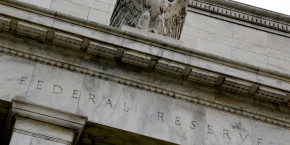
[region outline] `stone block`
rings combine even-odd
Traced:
[[[109,9],[109,13],[112,14],[114,10],[115,6],[116,5],[110,5]]]
[[[112,5],[115,5],[117,1],[118,0],[96,0],[98,1]]]
[[[8,35],[4,35],[0,34],[1,39],[0,41],[0,45],[2,40],[4,41],[8,41],[9,42],[8,47],[23,52],[30,54],[38,54],[41,56],[45,56],[45,58],[52,59],[58,58],[58,59],[63,61],[67,61],[71,63],[75,63],[79,64],[80,62],[80,58],[78,57],[73,57],[70,55],[68,55],[66,54],[67,50],[62,48],[49,46],[42,44],[39,43],[33,40],[24,39],[20,38],[16,38],[12,36]]]
[[[160,139],[179,144],[189,145],[190,144],[201,144],[203,141],[203,134],[200,132],[204,132],[204,109],[199,106],[195,106],[187,102],[183,102],[154,93],[148,91],[138,90],[134,88],[118,84],[114,82],[102,80],[90,77],[85,77],[83,83],[85,87],[83,87],[81,97],[79,104],[80,112],[89,116],[89,121],[96,122],[113,127]],[[192,113],[193,110],[196,113]]]
[[[205,61],[195,57],[191,57],[191,61],[190,63],[191,65],[205,69],[211,70],[217,72],[227,74],[230,76],[243,78],[244,79],[250,81],[257,81],[257,74],[253,73],[249,73],[248,71],[235,69],[236,68],[226,66],[218,63],[214,63],[207,61]]]
[[[280,72],[290,74],[290,62],[283,60],[278,59],[270,57],[268,57],[268,69],[272,69],[271,70]]]
[[[164,58],[178,62],[182,63],[187,64],[190,62],[190,56],[188,55],[184,55],[186,54],[179,53],[172,51],[163,49],[162,53],[163,54],[159,56],[163,58]]]
[[[278,50],[279,50],[290,53],[290,38],[285,38],[287,37],[279,36],[274,34],[270,34],[269,32],[268,37],[268,47]]]
[[[289,139],[290,134],[289,130],[274,126],[273,126],[263,123],[258,122],[254,122],[253,125],[253,136],[252,134],[253,141],[253,145],[269,145],[274,144],[281,145],[288,144],[290,141],[290,137]]]
[[[186,26],[184,26],[182,35],[186,34],[200,38],[205,39],[212,41],[216,40],[215,39],[215,37],[214,33],[212,33],[208,31],[203,30],[192,27]]]
[[[234,27],[233,38],[239,40],[248,42],[259,45],[266,46],[267,46],[267,33],[265,32],[254,29],[248,27],[242,26],[235,24]]]
[[[190,48],[191,50],[195,50],[197,46],[197,38],[194,36],[183,33],[181,36],[180,40],[182,41],[184,46]]]
[[[109,11],[109,4],[98,0],[68,0],[68,1],[77,5],[80,5],[88,7],[101,11],[108,13]]]
[[[209,31],[215,33],[227,36],[232,37],[233,32],[234,28],[234,24],[228,22],[213,18],[205,16],[200,15],[199,18],[199,23],[198,28]]]
[[[224,57],[229,59],[233,56],[231,56],[232,51],[232,47],[231,47],[224,45],[220,44],[210,41],[202,39],[198,39],[197,42],[197,50],[204,52],[205,52],[222,57]]]
[[[246,50],[250,50],[252,46],[249,42],[242,41],[231,38],[233,37],[222,36],[224,35],[215,34],[215,36],[214,41],[218,43],[233,47]]]
[[[109,24],[109,20],[107,14],[108,16],[108,13],[95,9],[91,8],[89,13],[88,20],[91,21],[104,24],[107,25],[105,24]]]
[[[51,27],[54,21],[54,19],[49,17],[44,17],[41,15],[34,13],[33,13],[26,11],[15,8],[1,4],[0,5],[1,13],[10,16],[17,18],[29,20],[29,21],[33,22],[46,26]]]
[[[37,0],[9,0],[12,1],[18,1],[29,4],[44,8],[49,9],[50,8],[51,0],[39,0],[41,1]]]
[[[278,80],[270,77],[264,76],[259,74],[257,77],[258,82],[257,80],[257,82],[267,86],[276,86],[274,87],[282,89],[286,90],[289,90],[290,86],[290,83],[282,80]]]
[[[232,52],[232,59],[236,61],[241,61],[239,62],[245,63],[259,67],[266,68],[267,68],[267,56],[266,56],[259,54],[243,50],[239,49],[235,49],[235,47]]]
[[[199,14],[193,13],[190,12],[189,14],[188,12],[185,20],[185,26],[189,27],[198,28],[199,18]]]
[[[0,80],[0,99],[4,100],[9,101],[14,98],[20,98],[24,99],[24,98],[27,94],[28,88],[30,84],[32,76],[33,71],[35,66],[35,63],[22,59],[14,57],[8,55],[4,55],[0,54],[0,73],[1,71]]]
[[[276,50],[268,47],[256,45],[251,45],[250,49],[249,51],[260,54],[265,55],[269,57],[277,58],[278,59],[285,60],[286,58],[286,53],[282,51]]]
[[[206,113],[205,140],[204,145],[241,145],[245,144],[246,145],[255,145],[257,144],[252,144],[252,121],[247,119],[236,116],[230,114],[219,112],[215,110],[210,109],[206,109]]]
[[[286,61],[290,62],[290,52],[288,53],[286,53]]]
[[[42,105],[48,106],[65,111],[75,113],[76,111],[82,85],[81,83],[83,79],[83,75],[78,74],[50,66],[45,65],[41,64],[36,64],[36,65],[31,82],[29,90],[27,95],[27,99],[29,102],[36,103]]]
[[[63,31],[69,31],[69,32],[85,36],[86,37],[92,38],[101,41],[108,43],[110,43],[118,45],[122,45],[123,38],[115,35],[110,35],[110,34],[95,30],[94,30],[69,23],[64,22],[57,20],[56,19],[53,25],[53,28],[65,30]]]
[[[154,51],[150,51],[151,49],[150,50],[150,45],[140,42],[128,39],[124,39],[123,43],[122,44],[123,47],[128,48],[134,50],[140,51],[146,53],[152,54],[156,54],[156,52]]]
[[[56,11],[64,14],[79,18],[87,20],[89,12],[89,7],[87,6],[82,5],[74,3],[73,3],[69,0],[52,0],[50,10]]]

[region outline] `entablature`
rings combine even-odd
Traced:
[[[59,14],[52,15],[48,13],[45,15],[33,13],[15,8],[5,5],[1,5],[2,15],[0,18],[0,31],[36,40],[42,43],[50,43],[54,45],[103,57],[107,59],[117,61],[162,73],[168,74],[180,79],[184,79],[213,87],[217,87],[224,90],[249,96],[257,99],[280,104],[289,104],[290,98],[289,92],[290,88],[290,77],[289,75],[276,72],[216,56],[194,50],[180,45],[180,41],[175,40],[128,27],[123,27],[122,30],[99,24],[87,22]],[[31,59],[34,61],[40,61],[44,63],[54,63],[50,65],[58,65],[57,61],[48,60],[36,55],[38,54],[29,55],[13,50],[15,48],[9,48],[1,46],[0,51],[9,54]],[[78,68],[73,65],[66,64],[64,67],[72,70]],[[89,68],[83,70],[88,73],[92,73]]]

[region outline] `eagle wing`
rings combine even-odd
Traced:
[[[143,4],[143,0],[117,0],[117,2],[115,6],[114,11],[111,17],[110,22],[110,26],[116,27],[118,28],[122,26],[124,24],[134,27],[136,27],[137,23],[138,23],[139,19],[142,14],[144,6]]]
[[[169,8],[165,14],[165,26],[166,36],[168,36],[179,40],[181,35],[181,34],[184,24],[187,11],[187,0],[174,0],[174,1],[170,3]]]

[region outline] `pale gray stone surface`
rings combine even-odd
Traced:
[[[108,13],[109,11],[110,1],[111,1],[112,4],[112,0],[109,0],[108,1],[107,3],[103,1],[97,0],[80,0],[82,1],[78,0],[67,0],[68,2],[73,3],[79,6],[84,6],[88,7]],[[56,0],[59,1],[64,1],[62,0]]]
[[[274,58],[270,57],[268,57],[268,68],[275,71],[278,71],[290,73],[290,62],[281,60],[279,59]]]
[[[193,50],[195,50],[197,46],[197,38],[191,35],[185,34],[186,33],[182,34],[180,40],[183,41],[183,45]],[[186,31],[185,29],[184,31]]]
[[[204,30],[198,29],[199,28],[190,27],[185,25],[184,27],[182,36],[185,35],[189,35],[197,37],[204,39],[211,40],[211,41],[215,41],[215,37],[214,33]],[[192,40],[186,40],[190,42]],[[193,19],[192,21],[194,21]]]
[[[81,75],[56,68],[39,64],[36,67],[30,87],[30,95],[27,100],[37,103],[72,112],[76,112],[80,114],[89,116],[89,120],[101,124],[110,126],[148,136],[181,144],[201,144],[204,140],[206,144],[218,143],[223,145],[223,143],[232,144],[240,144],[243,138],[250,132],[248,130],[252,124],[250,120],[214,110],[204,108],[204,107],[154,93],[119,84],[112,82],[99,79]],[[126,74],[131,71],[128,71],[123,74],[139,80],[144,80],[144,82],[158,83],[163,84],[159,81],[150,76],[146,79],[139,78],[130,74]],[[56,95],[51,93],[54,82],[63,88],[63,93]],[[78,92],[78,103],[75,103],[76,99],[72,97],[74,88],[80,89]],[[195,94],[204,97],[210,97],[195,91],[186,90],[189,88],[183,88],[190,94]],[[39,79],[44,80],[41,90],[35,89]],[[214,134],[208,134],[208,125],[213,124],[213,128]],[[223,129],[228,130],[231,141],[227,140]],[[196,129],[191,129],[191,121],[195,121]],[[158,112],[163,112],[164,122],[159,116]],[[240,129],[233,125],[241,125],[246,130]],[[122,73],[114,69],[111,74]],[[285,134],[289,134],[289,130],[281,129]],[[107,70],[112,68],[105,67],[101,69]],[[177,89],[173,86],[168,86],[168,88]],[[250,138],[250,134],[245,141],[246,143]],[[258,142],[253,139],[253,145]],[[276,138],[271,140],[277,143]],[[261,113],[261,110],[256,111]],[[269,112],[264,113],[269,115]],[[256,109],[251,108],[252,111]],[[262,134],[261,137],[268,138],[263,136]],[[282,117],[280,113],[280,118]]]
[[[253,143],[257,144],[258,145],[287,145],[290,141],[289,134],[289,130],[285,130],[281,128],[258,122],[253,122]]]
[[[202,39],[198,39],[197,42],[197,50],[204,52],[211,53],[218,56],[224,57],[230,59],[232,58],[232,47],[226,46],[227,45],[223,45],[216,43],[214,43],[214,42]]]
[[[250,51],[255,53],[263,55],[274,58],[279,59],[285,62],[286,54],[285,52],[277,50],[267,47],[257,45],[253,45],[250,47]]]
[[[194,143],[199,144],[203,142],[202,140],[203,136],[200,132],[204,132],[203,122],[204,124],[203,109],[196,106],[193,106],[185,102],[181,102],[164,97],[151,93],[109,82],[88,77],[86,77],[84,83],[84,87],[82,91],[82,96],[80,100],[79,106],[81,113],[91,116],[88,120],[95,122],[114,127],[119,128],[164,140],[176,143],[186,144],[190,144]],[[199,123],[199,126],[197,126],[196,130],[190,128],[192,119]],[[180,117],[180,125],[175,124],[176,117]],[[163,119],[158,117],[158,112],[164,113]],[[195,114],[192,114],[191,110],[195,110]]]
[[[17,58],[10,56],[0,54],[0,73],[1,71],[0,80],[0,98],[1,100],[12,101],[10,100],[14,98],[17,97],[23,98],[25,96],[26,96],[32,75],[32,73],[34,69],[35,64],[36,63],[25,60]]]
[[[90,121],[149,136],[179,144],[194,144],[199,145],[204,143],[208,145],[277,145],[287,145],[289,141],[289,130],[234,115],[211,109],[170,97],[105,80],[86,76],[58,68],[41,64],[10,56],[0,54],[0,72],[6,75],[0,75],[0,95],[1,99],[10,101],[13,96],[27,96],[28,101],[66,111],[89,116]],[[289,73],[289,54],[284,53],[289,51],[288,38],[271,34],[264,37],[266,33],[240,26],[235,29],[233,39],[230,33],[233,27],[231,23],[226,22],[212,18],[198,18],[197,22],[192,21],[186,24],[188,32],[184,33],[183,38],[191,42],[184,42],[188,47],[196,45],[198,50],[268,69],[285,73]],[[149,54],[187,64],[239,78],[282,89],[289,90],[290,84],[285,81],[250,72],[203,59],[199,57],[178,53],[173,50],[169,50],[151,45],[102,32],[63,22],[59,20],[46,19],[30,13],[22,13],[11,7],[0,6],[6,15],[12,10],[11,15],[25,18],[46,25],[51,25],[55,28],[87,36]],[[174,82],[169,76],[167,80],[162,80],[158,77],[143,72],[124,70],[97,64],[93,65],[82,62],[82,66],[89,66],[94,69],[109,73],[113,76],[121,76],[145,83],[167,88],[174,91],[178,91],[191,96],[208,99],[218,102],[226,102],[230,105],[235,105],[255,113],[267,115],[273,118],[289,121],[288,113],[282,114],[276,107],[260,108],[252,104],[247,106],[247,102],[239,103],[219,97],[219,92],[213,93],[213,90],[194,86],[183,86],[181,82]],[[36,53],[51,58],[55,58],[74,63],[79,63],[80,58],[62,55],[63,51],[50,52],[51,47],[42,47],[36,43],[12,37],[1,37],[0,44],[5,47],[11,47],[25,52]],[[20,136],[24,141],[32,141],[32,144],[41,144],[37,141],[44,143],[41,139],[24,136],[16,133],[15,136]],[[208,125],[212,125],[213,134],[208,133]],[[248,38],[245,32],[258,34]],[[196,124],[195,129],[191,129],[193,119]],[[113,1],[103,1],[111,6]],[[193,18],[202,16],[193,13]],[[240,96],[231,94],[229,98]],[[94,21],[96,16],[88,17]],[[22,83],[23,76],[28,78]],[[179,42],[172,42],[176,44],[183,44]],[[160,111],[164,118],[160,118]],[[70,50],[62,48],[65,52]],[[206,23],[205,27],[200,25]],[[267,42],[269,47],[265,46]]]
[[[87,37],[93,38],[102,41],[118,45],[122,45],[122,42],[124,38],[119,36],[111,35],[110,34],[95,30],[87,28],[82,27],[78,25],[76,25],[69,23],[63,23],[63,22],[59,20],[55,20],[53,26],[55,28],[59,29],[63,29],[63,30],[78,34],[81,34]]]
[[[263,46],[267,46],[267,34],[268,33],[264,32],[250,28],[243,26],[235,24],[234,26],[233,37],[234,38],[243,41],[249,42],[255,44],[261,45]]]
[[[225,113],[219,112],[215,110],[210,109],[206,109],[206,123],[205,140],[204,145],[256,145],[252,140],[252,134],[253,136],[252,127],[252,121],[247,119],[232,115]]]
[[[77,4],[73,3],[69,0],[52,0],[50,9],[54,11],[61,12],[59,13],[64,13],[64,14],[76,17],[81,18],[86,20],[88,16],[89,12],[89,7],[87,6]]]
[[[217,43],[223,44],[229,46],[245,50],[249,50],[250,52],[250,50],[252,46],[253,45],[248,42],[243,41],[234,39],[231,37],[221,35],[217,34],[215,34],[214,37],[214,41]]]
[[[271,48],[279,50],[286,52],[288,52],[289,54],[290,50],[290,42],[289,38],[288,38],[281,36],[273,34],[270,34],[269,32],[268,37],[268,46]]]
[[[233,36],[234,24],[227,22],[223,21],[213,18],[201,15],[199,15],[198,28],[212,32],[231,37]]]
[[[35,68],[31,82],[26,99],[27,101],[39,104],[70,112],[75,112],[77,107],[78,99],[79,101],[80,91],[83,85],[80,83],[83,79],[83,76],[64,70],[41,64],[36,64]]]
[[[46,26],[51,27],[53,23],[54,19],[49,17],[45,17],[41,15],[34,13],[29,12],[24,10],[22,10],[12,7],[1,4],[0,5],[1,13],[4,14],[15,17],[18,17],[22,19],[26,19],[32,22],[33,22]]]
[[[201,51],[246,63],[273,70],[272,64],[268,63],[264,64],[264,56],[267,56],[283,60],[282,64],[286,64],[290,61],[289,50],[288,51],[290,44],[288,38],[265,32],[247,27],[217,19],[190,12],[188,12],[182,37],[183,45],[194,50],[196,49]],[[122,43],[123,38],[117,37],[110,35],[109,37],[106,33],[96,32],[91,33],[94,30],[86,29],[81,29],[81,27],[75,26],[70,24],[66,24],[52,18],[43,17],[37,14],[28,12],[14,8],[2,5],[0,5],[2,12],[9,15],[16,17],[26,18],[33,22],[39,23],[49,27],[53,25],[55,28],[59,28],[79,34],[81,34],[116,44]],[[57,4],[53,4],[56,6],[51,6],[52,9],[58,6],[64,14],[74,14],[69,11],[71,10],[62,9],[62,5],[66,5],[68,3],[75,6],[66,8],[73,10],[80,10],[82,11],[76,15],[77,17],[82,15],[83,19],[104,24],[108,24],[110,18],[111,12],[106,12],[107,8],[112,10],[114,6],[115,1],[98,1],[94,0],[78,1],[69,1],[71,0],[62,1],[54,0]],[[237,53],[238,49],[249,50],[251,55],[258,56],[259,59],[263,59],[263,63],[256,62],[252,63],[251,59],[237,57]],[[215,42],[205,44],[204,46],[197,42],[200,39],[205,39]],[[283,73],[290,73],[279,69],[274,70]],[[232,53],[229,51],[231,47],[235,48]],[[82,10],[83,7],[88,7],[88,10]],[[104,5],[103,10],[98,7]],[[22,2],[32,3],[28,0]],[[97,6],[96,3],[103,3]],[[241,50],[240,50],[240,52],[246,52]]]
[[[255,53],[239,49],[234,49],[236,48],[232,49],[232,59],[235,60],[247,63],[247,64],[251,64],[259,67],[266,68],[267,68],[267,56],[262,55]]]
[[[91,21],[101,23],[107,25],[109,24],[109,20],[111,19],[108,19],[108,15],[110,14],[107,13],[96,9],[90,8],[89,14],[88,17],[88,21]]]
[[[193,13],[188,13],[186,18],[185,25],[185,26],[189,27],[193,27],[198,28],[199,24],[198,26],[199,22],[199,14]]]
[[[42,7],[48,9],[50,8],[50,5],[52,0],[10,0],[13,1],[18,1],[34,5],[40,7]]]

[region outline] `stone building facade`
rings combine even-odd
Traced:
[[[68,144],[91,145],[205,145],[290,145],[290,16],[285,15],[228,0],[188,0],[188,10],[180,40],[177,40],[126,26],[119,28],[108,26],[117,0],[1,0],[0,6],[0,145],[59,145]]]

